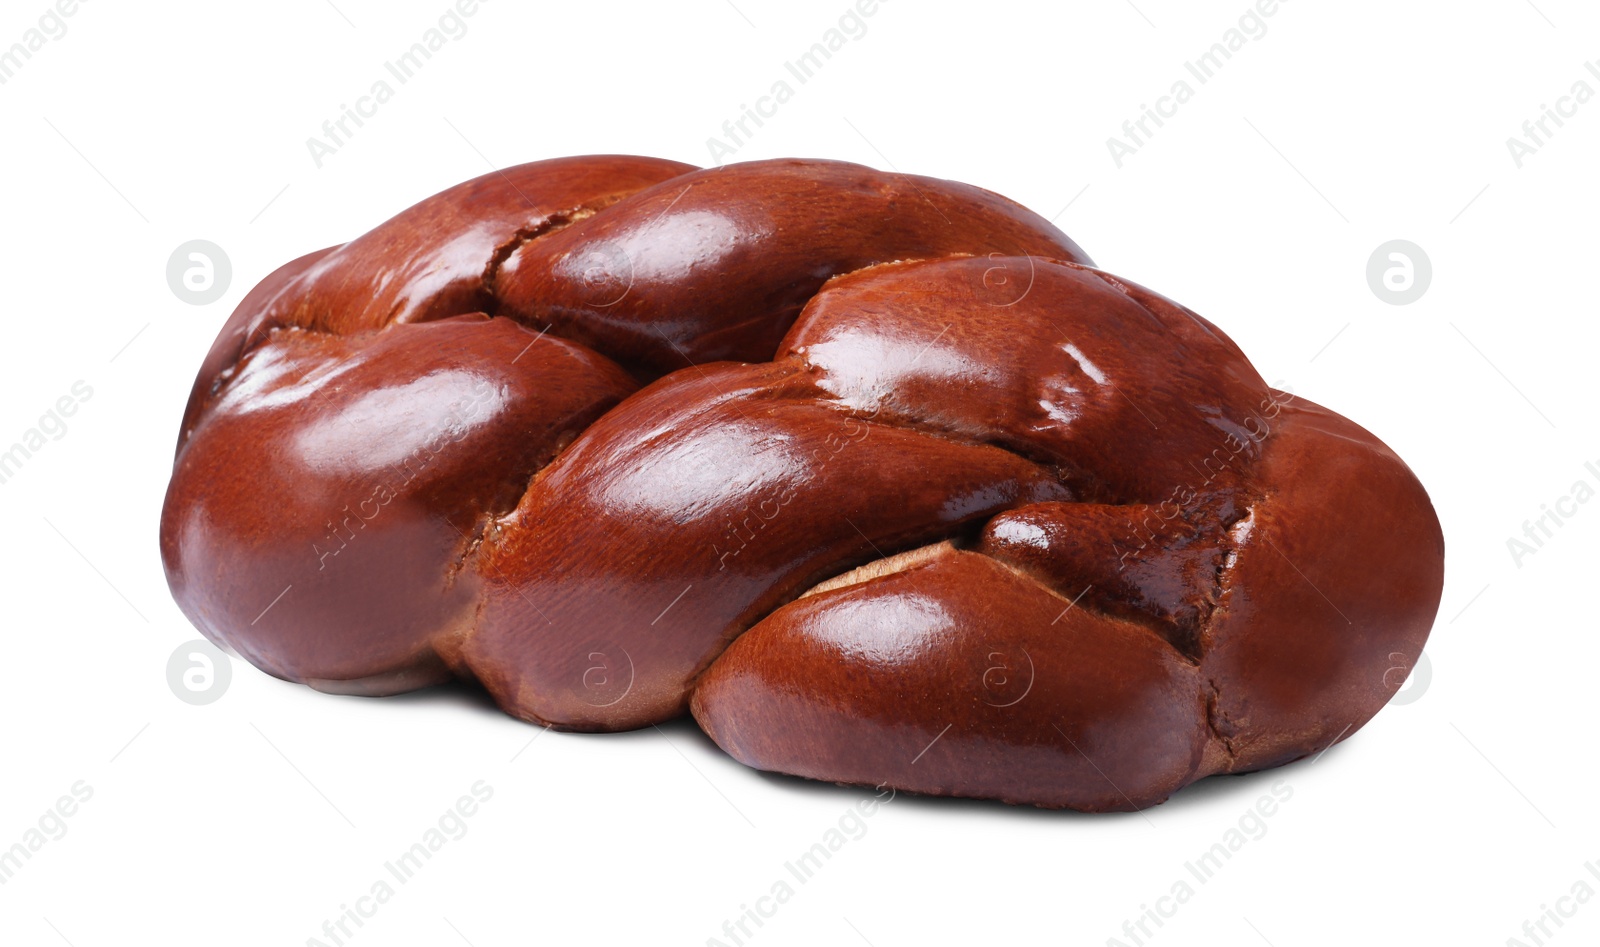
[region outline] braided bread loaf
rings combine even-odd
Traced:
[[[1083,810],[1144,808],[1206,774],[1264,769],[1316,752],[1364,724],[1400,685],[1428,634],[1442,588],[1443,538],[1426,493],[1405,464],[1371,434],[1337,414],[1267,386],[1234,343],[1199,315],[1103,271],[1052,224],[1001,196],[966,185],[825,161],[763,161],[708,170],[647,158],[607,156],[548,160],[486,175],[433,196],[352,242],[297,259],[265,278],[240,304],[203,363],[185,413],[160,532],[171,591],[196,627],[269,673],[331,692],[380,696],[460,677],[480,682],[508,714],[567,730],[622,730],[691,712],[717,743],[748,765],[812,778]]]

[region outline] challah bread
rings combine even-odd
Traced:
[[[379,695],[459,677],[480,682],[508,714],[568,730],[629,730],[691,711],[717,744],[751,766],[826,780],[1096,811],[1150,806],[1203,775],[1271,767],[1318,751],[1362,726],[1403,682],[1392,670],[1420,654],[1440,598],[1444,542],[1427,495],[1403,462],[1369,433],[1336,414],[1268,386],[1226,335],[1190,310],[1100,270],[1051,223],[1000,196],[969,186],[828,161],[772,160],[705,170],[647,158],[604,156],[538,162],[487,175],[433,196],[353,242],[298,259],[269,276],[242,301],[204,362],[187,407],[162,521],[162,553],[175,598],[196,627],[270,673],[327,691]]]

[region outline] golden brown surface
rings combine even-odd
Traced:
[[[1361,727],[1402,683],[1385,672],[1421,652],[1442,590],[1443,538],[1426,494],[1404,463],[1367,431],[1332,412],[1267,386],[1237,347],[1207,320],[1156,294],[1096,269],[1074,242],[1037,215],[981,188],[824,161],[759,162],[703,171],[655,159],[606,156],[543,161],[488,175],[429,198],[354,242],[297,259],[268,277],[238,306],[201,369],[185,415],[162,523],[161,548],[175,598],[198,628],[271,673],[333,692],[385,695],[459,676],[481,682],[508,714],[572,730],[628,730],[691,711],[716,742],[746,764],[813,778],[1094,811],[1151,806],[1198,777],[1274,766],[1317,752]]]

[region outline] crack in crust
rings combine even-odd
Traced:
[[[539,221],[520,227],[508,238],[494,248],[480,278],[485,297],[490,301],[484,311],[490,311],[496,300],[495,285],[502,267],[511,255],[528,243],[593,215],[598,208],[581,206],[550,215]]]

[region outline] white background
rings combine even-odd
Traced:
[[[746,944],[1108,943],[1183,878],[1196,889],[1146,944],[1505,944],[1546,907],[1576,912],[1544,942],[1582,944],[1600,939],[1600,906],[1564,900],[1600,853],[1592,788],[1597,502],[1584,503],[1537,553],[1515,561],[1506,541],[1600,472],[1595,388],[1598,101],[1585,105],[1518,169],[1505,142],[1572,87],[1600,55],[1600,13],[1580,0],[1284,3],[1259,35],[1202,87],[1183,68],[1239,21],[1245,0],[1104,0],[1050,6],[883,3],[866,27],[802,87],[783,68],[839,21],[846,0],[572,4],[491,2],[319,170],[305,143],[440,18],[447,0],[292,0],[270,4],[88,2],[0,88],[5,333],[0,364],[0,450],[82,379],[94,394],[0,490],[4,545],[4,686],[0,690],[0,849],[18,841],[79,780],[94,794],[0,889],[0,941],[9,944],[304,944],[357,899],[479,779],[495,792],[468,826],[345,943],[378,945],[703,944],[784,877],[796,891]],[[167,657],[196,634],[169,598],[158,558],[157,523],[181,409],[198,363],[232,307],[254,282],[290,257],[352,237],[423,196],[494,167],[565,154],[630,151],[710,164],[707,139],[785,77],[796,92],[734,157],[822,156],[958,179],[1001,192],[1057,220],[1104,267],[1182,301],[1228,330],[1267,378],[1353,417],[1396,448],[1429,488],[1448,537],[1447,585],[1428,652],[1433,676],[1315,763],[1201,783],[1145,814],[1088,816],[899,797],[804,885],[783,870],[866,794],[758,774],[724,756],[688,723],[619,736],[540,734],[462,691],[374,701],[321,695],[232,662],[233,684],[217,703],[190,707],[168,690]],[[198,237],[224,247],[235,275],[223,300],[199,307],[177,298],[164,275],[173,248]],[[1396,237],[1416,242],[1433,261],[1432,287],[1413,305],[1388,305],[1367,285],[1367,257]],[[1185,871],[1280,778],[1294,795],[1208,883]],[[1105,142],[1182,77],[1195,97],[1119,170]],[[47,0],[5,0],[0,50],[35,26]]]

